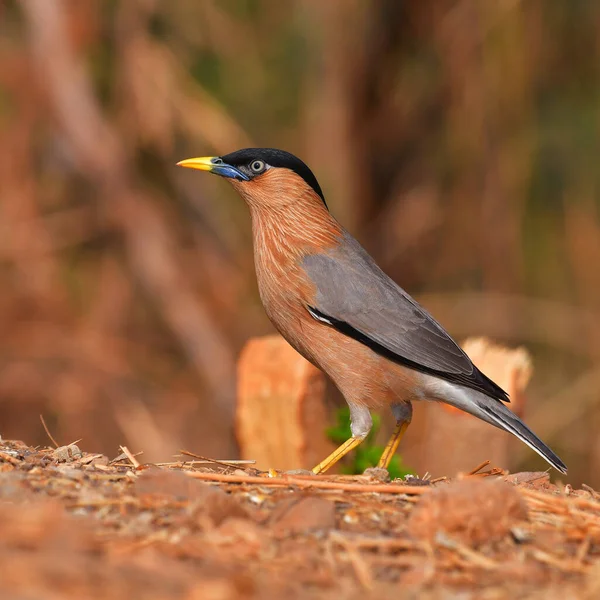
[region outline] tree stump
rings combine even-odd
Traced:
[[[301,356],[279,334],[251,339],[243,348],[238,364],[238,387],[235,426],[242,459],[256,460],[256,467],[265,470],[271,468],[282,470],[311,468],[331,452],[333,447],[326,438],[328,419],[325,404],[325,375]]]

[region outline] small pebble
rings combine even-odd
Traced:
[[[259,506],[263,504],[266,498],[265,495],[257,493],[249,493],[247,496],[249,501]]]
[[[344,513],[343,519],[344,523],[349,524],[354,524],[358,522],[359,521],[358,516],[354,510],[349,510]]]
[[[382,483],[387,483],[390,481],[390,477],[389,473],[386,469],[378,467],[370,467],[365,470],[363,474],[372,478]]]
[[[82,457],[82,453],[76,444],[71,444],[67,446],[62,446],[55,449],[52,454],[53,459],[59,462],[65,462],[80,458]]]

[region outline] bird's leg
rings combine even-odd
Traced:
[[[383,452],[377,466],[380,468],[387,469],[412,418],[412,406],[409,401],[391,405],[392,411],[396,419],[396,427]]]
[[[372,419],[368,409],[366,407],[349,403],[351,420],[351,428],[352,436],[327,457],[312,469],[313,473],[318,474],[325,472],[347,454],[359,445],[366,438],[372,427]]]
[[[319,474],[326,471],[362,442],[366,436],[366,434],[354,437],[354,435],[341,445],[333,452],[316,466],[311,470],[315,474]]]

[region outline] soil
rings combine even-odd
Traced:
[[[111,462],[106,456],[81,452],[76,446],[36,449],[17,441],[2,441],[0,451],[0,599],[195,599],[282,598],[390,599],[407,598],[600,598],[600,495],[590,488],[578,490],[551,483],[547,472],[509,474],[483,466],[455,479],[385,481],[385,474],[374,472],[360,476],[261,473],[249,466],[191,460],[159,465],[143,465],[127,449]]]

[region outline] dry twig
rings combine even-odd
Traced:
[[[388,484],[357,484],[336,482],[322,479],[318,476],[303,478],[298,476],[266,477],[247,476],[210,473],[186,472],[187,476],[206,481],[249,484],[260,485],[266,487],[274,486],[279,487],[293,487],[305,489],[324,489],[363,493],[374,493],[420,495],[429,491],[430,486],[415,486]]]
[[[141,466],[139,462],[126,446],[120,446],[121,451],[124,453],[129,460],[135,469],[137,469]]]
[[[183,455],[192,457],[199,460],[190,462],[200,462],[219,465],[227,467],[235,467],[253,464],[257,461],[251,460],[236,460],[228,461],[213,459],[199,455],[193,453],[185,450],[178,451]]]
[[[57,448],[60,446],[50,432],[48,428],[44,418],[42,414],[40,414],[40,419],[46,433],[51,441],[55,446]]]

